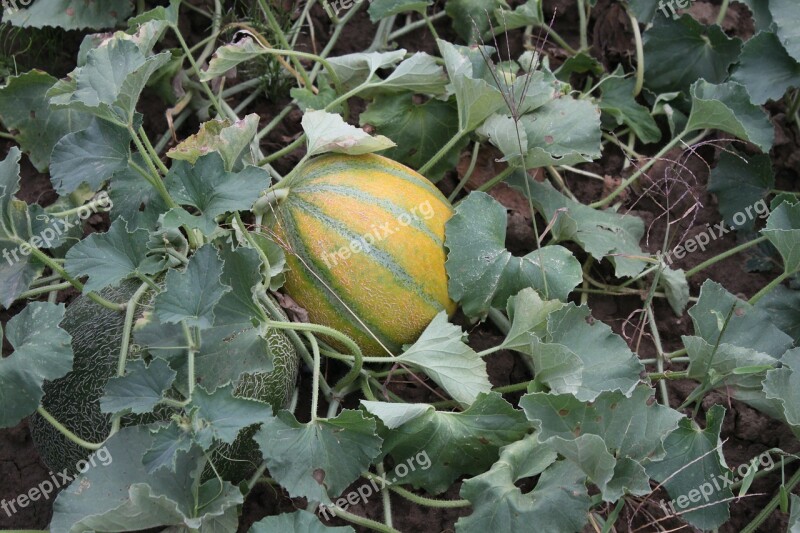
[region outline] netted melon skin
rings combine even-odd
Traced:
[[[124,313],[105,308],[85,297],[79,297],[69,307],[60,326],[71,334],[74,357],[73,370],[64,377],[44,384],[42,406],[60,422],[79,437],[90,442],[101,442],[111,430],[111,416],[101,412],[99,400],[103,396],[106,382],[116,374],[121,340],[124,327]],[[272,329],[266,338],[273,356],[273,372],[243,375],[235,386],[234,395],[265,402],[265,409],[284,407],[291,400],[299,369],[299,361],[294,347],[283,332]],[[43,461],[54,472],[68,471],[74,473],[77,462],[87,458],[89,452],[66,438],[40,415],[36,414],[29,419],[32,438]],[[223,446],[212,456],[219,472],[225,479],[237,483],[249,475],[261,463],[261,453],[252,437],[257,427],[251,427],[244,431],[231,446]],[[140,286],[139,282],[124,282],[119,287],[103,289],[101,296],[115,303],[123,303],[129,300]],[[161,420],[168,420],[173,411],[168,408],[158,408],[155,413],[143,416],[127,416],[122,419],[122,426],[146,424]],[[151,292],[138,307],[137,320],[148,306],[153,297]],[[129,351],[129,361],[143,356],[137,349]]]

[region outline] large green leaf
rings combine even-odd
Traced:
[[[359,85],[372,78],[378,70],[392,67],[404,59],[406,52],[405,48],[386,52],[355,53],[329,58],[328,62],[345,88],[349,89]]]
[[[390,16],[412,11],[424,13],[433,2],[430,0],[371,0],[368,10],[372,22],[377,22]]]
[[[635,78],[622,78],[623,73],[620,66],[612,77],[604,79],[601,86],[602,96],[599,102],[599,106],[603,114],[604,125],[628,125],[640,141],[646,144],[658,142],[661,138],[661,132],[648,108],[636,102],[634,95]]]
[[[779,100],[789,88],[800,86],[800,63],[788,54],[777,36],[773,32],[762,31],[746,42],[742,50],[739,64],[730,79],[745,86],[754,104],[763,105],[769,100]]]
[[[213,441],[219,441],[229,445],[233,443],[240,431],[249,426],[263,421],[272,414],[271,407],[264,402],[234,396],[234,386],[231,384],[221,387],[212,393],[208,393],[202,388],[197,388],[192,395],[192,401],[187,409],[192,412],[194,420],[201,420],[192,425],[197,428],[194,439],[206,450],[210,449]]]
[[[447,392],[452,397],[463,405],[467,406],[473,403],[480,393],[485,393],[491,391],[491,384],[488,379],[485,361],[463,341],[465,335],[461,328],[450,324],[446,312],[442,311],[435,317],[416,342],[405,350],[397,359],[398,363],[404,363],[420,369]]]
[[[504,308],[509,297],[527,287],[532,287],[541,293],[563,300],[580,283],[582,274],[579,263],[569,251],[559,246],[547,246],[521,257],[515,257],[505,248],[506,216],[505,208],[486,193],[474,192],[457,205],[454,216],[446,223],[446,246],[449,251],[446,266],[449,277],[449,293],[454,300],[461,303],[464,312],[468,317],[484,318],[492,306]]]
[[[247,36],[233,43],[222,46],[217,49],[210,61],[207,69],[201,72],[200,79],[206,81],[225,75],[231,69],[236,67],[242,63],[268,53],[268,50],[259,44],[251,37]]]
[[[94,233],[72,247],[67,253],[65,267],[68,273],[75,277],[90,276],[85,285],[85,291],[97,291],[110,285],[115,285],[124,279],[141,274],[145,275],[154,274],[162,270],[157,259],[148,256],[147,244],[150,236],[146,230],[139,228],[130,232],[124,219],[117,219],[106,233]]]
[[[472,131],[478,127],[488,118],[503,107],[506,103],[502,93],[483,79],[478,76],[473,63],[474,56],[464,47],[460,47],[439,39],[437,42],[448,72],[453,92],[456,96],[459,113],[459,128],[464,132]]]
[[[221,279],[223,264],[213,244],[204,246],[192,256],[185,271],[171,270],[167,274],[164,291],[157,295],[154,304],[154,312],[164,323],[178,323],[185,320],[187,325],[194,326],[204,329],[210,328],[214,321],[214,308],[224,294],[230,290],[230,286],[222,284]]]
[[[328,113],[324,111],[308,111],[303,115],[302,126],[308,137],[308,155],[312,156],[331,152],[355,155],[370,153],[379,151],[394,147],[395,143],[383,135],[371,136],[363,130],[355,127],[345,122],[340,115]]]
[[[216,217],[231,212],[250,209],[261,193],[268,188],[270,181],[269,173],[264,169],[250,165],[236,173],[226,171],[222,155],[215,151],[200,157],[193,166],[186,161],[178,161],[173,164],[165,179],[168,190],[177,203],[195,208],[197,214],[190,214],[182,208],[173,209],[165,217],[165,226],[176,227],[186,223],[210,235],[214,232],[217,226]]]
[[[359,119],[362,127],[368,124],[374,127],[378,133],[386,136],[394,141],[397,146],[382,152],[385,156],[398,161],[415,169],[419,169],[433,157],[458,131],[458,112],[454,102],[431,99],[422,104],[415,103],[415,95],[408,93],[398,94],[378,95]],[[431,181],[438,181],[444,173],[457,165],[461,150],[469,140],[464,139],[445,155],[437,165],[426,174]]]
[[[540,183],[524,173],[516,173],[507,181],[510,185],[530,198],[535,208],[550,222],[554,221],[551,231],[556,240],[577,242],[596,259],[608,258],[615,266],[615,272],[618,277],[634,276],[642,271],[647,264],[641,258],[644,254],[640,248],[639,243],[644,234],[644,223],[639,217],[628,214],[623,215],[610,211],[599,211],[568,198],[553,188],[548,182]]]
[[[716,529],[729,518],[728,503],[721,501],[733,497],[730,487],[733,475],[727,468],[722,454],[720,436],[725,410],[722,406],[714,405],[706,414],[706,428],[701,428],[690,418],[682,419],[678,428],[668,436],[664,443],[666,455],[662,460],[647,465],[647,473],[660,483],[675,500],[659,503],[666,513],[682,513],[680,516],[694,526],[703,530]]]
[[[111,178],[114,173],[126,169],[128,165],[131,137],[126,129],[103,120],[95,119],[86,129],[66,135],[59,140],[52,151],[51,164],[51,180],[56,191],[63,195],[73,192],[86,182],[92,190],[99,190],[103,183]],[[142,175],[137,175],[139,180],[143,180]]]
[[[739,138],[753,143],[766,153],[771,149],[775,137],[774,129],[765,111],[761,108],[750,103],[748,93],[742,85],[734,82],[727,82],[717,86],[700,79],[691,86],[692,108],[686,128],[690,131],[709,128],[722,130]]]
[[[19,27],[28,28],[59,27],[68,30],[113,28],[125,20],[133,12],[133,2],[129,0],[106,0],[95,2],[87,2],[83,0],[60,0],[32,1],[28,0],[25,8],[17,9],[5,7],[3,15],[3,21]],[[13,3],[5,3],[2,5],[23,5],[20,0]]]
[[[142,462],[142,455],[152,446],[153,438],[148,428],[137,426],[122,429],[108,440],[104,447],[104,462],[96,461],[97,466],[90,469],[59,494],[54,504],[53,517],[50,526],[51,530],[75,533],[86,531],[132,531],[172,525],[202,531],[229,531],[235,529],[238,521],[238,509],[243,503],[242,491],[228,482],[220,483],[215,479],[198,488],[203,450],[196,446],[178,455],[174,471],[166,469],[149,472]]]
[[[716,194],[719,202],[719,210],[726,225],[739,229],[753,230],[757,216],[763,217],[769,213],[765,198],[774,187],[774,176],[769,156],[764,154],[747,156],[730,147],[721,154],[717,166],[711,170],[708,187],[708,191]]]
[[[204,155],[211,151],[217,152],[222,156],[225,170],[232,171],[240,157],[250,144],[258,131],[259,118],[257,114],[251,114],[233,123],[229,120],[214,120],[203,123],[198,133],[192,135],[167,152],[167,156],[173,159],[186,161],[193,165]]]
[[[464,412],[449,412],[437,411],[430,405],[408,405],[383,402],[361,401],[366,410],[382,420],[389,429],[384,435],[383,453],[392,456],[397,464],[404,462],[423,451],[429,458],[429,467],[411,471],[403,478],[403,482],[436,494],[443,492],[459,477],[466,474],[478,475],[498,459],[498,449],[523,437],[530,427],[523,414],[509,404],[497,393],[483,394]]]
[[[618,392],[601,394],[589,405],[572,396],[537,393],[528,394],[521,399],[520,404],[527,416],[540,429],[539,440],[547,444],[560,454],[578,465],[601,490],[606,501],[617,501],[625,492],[641,495],[651,492],[644,467],[648,462],[664,456],[664,440],[678,425],[681,413],[651,401],[652,388],[639,386],[629,398]]]
[[[587,513],[592,504],[585,485],[586,475],[571,461],[556,461],[556,456],[552,449],[537,442],[535,434],[504,447],[499,460],[486,472],[464,482],[460,494],[471,502],[474,510],[472,514],[457,521],[455,530],[459,533],[474,533],[522,531],[533,533],[572,533],[582,530],[587,521]],[[535,488],[531,492],[523,493],[518,484],[521,480],[539,475]]]
[[[49,93],[52,105],[90,113],[100,118],[125,126],[133,120],[136,106],[143,88],[153,74],[172,59],[168,51],[146,58],[136,43],[129,39],[115,37],[88,52],[85,65],[76,69],[67,82],[59,82]]]
[[[361,411],[344,410],[336,418],[316,420],[302,425],[289,411],[282,411],[275,417],[269,417],[254,437],[260,448],[271,474],[292,497],[304,497],[312,501],[327,503],[340,494],[363,473],[380,453],[382,440],[376,433],[376,423],[374,419],[365,417]]]
[[[6,336],[14,351],[8,358],[0,358],[0,400],[4,408],[0,412],[0,427],[13,427],[23,419],[36,411],[44,394],[42,388],[43,381],[59,379],[72,370],[73,355],[71,345],[71,336],[57,325],[63,320],[65,309],[63,304],[57,305],[44,302],[35,302],[29,304],[7,323]]]
[[[785,271],[790,273],[800,270],[800,202],[794,203],[783,202],[773,210],[768,219],[766,227],[762,232],[777,249],[783,258]]]
[[[788,52],[795,60],[800,61],[800,24],[800,4],[792,0],[770,0],[769,5],[769,10],[777,30],[777,35]]]
[[[719,342],[750,349],[768,354],[774,358],[780,358],[792,345],[792,339],[777,328],[771,316],[763,311],[737,298],[715,282],[708,280],[702,285],[698,301],[689,311],[694,325],[695,335],[701,337],[712,346]],[[732,308],[734,309],[725,328],[724,334],[719,337],[725,324],[725,319]]]
[[[0,88],[0,119],[7,129],[17,130],[17,142],[28,155],[33,165],[41,172],[46,171],[50,164],[51,153],[58,140],[67,134],[84,129],[89,125],[90,119],[85,115],[69,110],[60,110],[50,109],[46,93],[57,82],[56,78],[36,69],[21,75],[10,77],[6,85]]]
[[[768,293],[756,303],[756,308],[763,310],[766,314],[770,316],[775,325],[793,338],[796,344],[800,344],[800,291],[790,289],[782,285]]]
[[[175,371],[171,369],[165,361],[156,359],[148,366],[141,358],[126,364],[126,372],[124,376],[111,378],[106,385],[104,396],[99,399],[102,412],[114,414],[128,411],[135,414],[142,414],[151,412],[158,402],[162,400],[166,391],[171,387],[176,375]]]
[[[274,516],[269,516],[259,521],[254,523],[248,531],[248,533],[273,533],[279,531],[282,533],[356,533],[352,526],[332,527],[323,525],[321,522],[314,514],[304,510],[299,510],[291,513],[284,513]]]
[[[31,257],[29,249],[19,243],[23,241],[28,242],[33,236],[32,223],[27,204],[14,198],[19,189],[20,171],[19,162],[22,152],[16,147],[12,147],[4,160],[0,164],[0,252],[2,256],[0,263],[0,304],[7,309],[32,283],[45,268]]]
[[[718,25],[706,26],[695,20],[692,16],[685,14],[677,20],[660,16],[656,17],[652,27],[643,33],[644,53],[647,60],[645,68],[645,84],[656,93],[672,91],[680,91],[688,93],[689,86],[701,78],[710,83],[721,83],[728,77],[728,69],[738,58],[742,41],[737,38],[729,38]]]
[[[800,347],[786,352],[781,360],[783,367],[768,371],[763,386],[767,398],[777,401],[783,408],[784,419],[795,429],[795,433],[800,432]]]
[[[447,0],[445,7],[446,13],[453,21],[453,27],[461,38],[468,43],[472,43],[479,37],[493,26],[493,19],[489,16],[498,8],[502,7],[503,2],[499,0]]]

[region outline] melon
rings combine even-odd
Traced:
[[[404,344],[413,343],[435,316],[444,309],[451,316],[457,306],[448,296],[444,246],[445,224],[454,213],[451,204],[429,180],[411,169],[387,158],[372,154],[356,156],[329,154],[311,160],[273,188],[277,200],[271,212],[271,224],[278,242],[286,249],[287,268],[285,292],[307,311],[311,322],[331,327],[351,337],[367,355],[397,354]]]
[[[114,311],[97,304],[85,296],[81,296],[68,306],[61,327],[71,334],[74,357],[73,370],[62,378],[44,383],[42,406],[67,428],[82,439],[92,442],[100,442],[107,437],[111,427],[110,416],[101,412],[99,402],[108,380],[115,375],[124,326],[124,313]],[[299,367],[299,360],[293,346],[283,332],[272,328],[267,338],[273,357],[273,371],[265,373],[244,374],[235,385],[234,392],[236,396],[260,400],[278,409],[288,404],[294,390]],[[88,456],[89,452],[66,438],[39,414],[30,418],[32,438],[44,462],[53,472],[74,471],[76,463]],[[223,478],[235,482],[240,481],[254,471],[261,461],[261,454],[252,436],[257,428],[253,426],[242,431],[232,446],[222,446],[212,458]],[[139,281],[125,281],[118,288],[110,287],[99,292],[104,298],[117,303],[126,303],[140,286]],[[172,413],[169,408],[161,408],[151,415],[122,417],[123,426],[148,423],[168,419]],[[128,360],[141,357],[142,353],[132,344]],[[146,305],[138,305],[139,318]],[[209,469],[203,477],[209,477],[213,474]]]

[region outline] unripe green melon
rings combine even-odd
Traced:
[[[67,428],[79,437],[90,442],[100,442],[107,437],[111,427],[111,416],[101,412],[99,403],[108,380],[115,376],[124,326],[124,314],[103,307],[82,295],[68,307],[61,325],[71,335],[74,358],[73,370],[62,378],[44,384],[43,407]],[[275,408],[284,407],[291,398],[296,383],[299,361],[294,347],[284,333],[278,330],[271,330],[267,339],[272,349],[274,368],[272,372],[243,375],[235,385],[235,395],[267,402]],[[33,440],[44,462],[53,472],[74,471],[76,463],[90,455],[86,450],[66,438],[39,414],[31,418],[30,424]],[[256,426],[242,432],[232,446],[224,446],[212,458],[219,472],[226,479],[237,483],[255,469],[261,461],[261,454],[252,438]],[[126,303],[138,288],[140,282],[124,282],[117,288],[107,288],[100,292],[103,297],[115,303]],[[153,414],[142,416],[127,416],[122,419],[123,426],[149,423],[170,418],[171,409],[161,407]],[[129,355],[129,361],[142,356],[133,345]],[[138,319],[146,306],[140,305]],[[264,352],[264,358],[268,360],[269,354]]]

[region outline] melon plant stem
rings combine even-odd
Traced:
[[[419,174],[425,175],[433,168],[436,163],[446,155],[449,151],[455,147],[458,143],[468,132],[468,131],[459,128],[459,131],[449,140],[447,144],[440,149],[425,165],[419,169]]]
[[[70,276],[59,264],[36,247],[30,246],[31,250],[31,255],[60,275],[65,280],[82,293],[84,292],[84,285],[79,281]],[[85,295],[96,303],[106,308],[116,311],[122,311],[126,309],[125,305],[112,302],[93,292],[89,292]],[[14,240],[19,244],[30,244],[18,238]]]
[[[424,15],[423,20],[415,21],[400,28],[389,34],[388,40],[391,41],[396,39],[427,25],[432,32],[436,36],[432,23],[438,21],[446,16],[446,12],[442,10],[430,16]]]
[[[390,492],[389,491],[385,484],[380,488],[384,510],[384,522],[389,527],[393,527]],[[382,461],[376,464],[376,470],[381,477],[385,478],[386,476],[385,469]]]
[[[780,493],[775,495],[759,514],[740,532],[743,533],[755,533],[761,525],[775,510],[778,507],[780,499]],[[790,492],[800,481],[800,469],[798,469],[785,485],[787,492]]]
[[[459,193],[469,180],[475,170],[480,148],[480,143],[475,141],[473,148],[470,164],[462,179],[461,179],[456,187],[450,195],[449,194],[448,200],[452,203]]]
[[[285,49],[289,49],[291,48],[280,25],[271,10],[269,6],[265,0],[260,0],[259,4],[263,13],[267,16],[268,23],[276,36],[280,45]],[[291,59],[295,67],[298,71],[306,87],[310,90],[313,86],[312,82],[305,68],[296,56],[290,56]]]
[[[143,127],[139,127],[138,133],[146,148],[148,153],[152,160],[158,167],[161,172],[165,175],[170,171],[164,164],[161,160],[158,154],[150,141]]]
[[[635,99],[640,93],[643,87],[644,80],[645,60],[643,49],[643,43],[638,21],[630,9],[627,9],[628,14],[634,34],[636,49],[637,66],[636,75],[636,81],[633,94]]]
[[[632,184],[636,181],[678,144],[691,130],[685,129],[663,147],[660,151],[639,168],[628,178],[620,184],[620,186],[604,198],[591,204],[590,207],[595,208],[605,207],[609,204]]]
[[[754,306],[761,298],[770,292],[774,289],[784,281],[796,273],[796,271],[785,271],[785,272],[773,280],[759,291],[747,302]]]
[[[312,384],[311,412],[310,417],[310,422],[313,423],[318,419],[318,411],[319,389],[321,369],[321,358],[319,346],[315,337],[311,332],[307,331],[304,333],[310,344],[312,349],[313,357]]]
[[[332,514],[342,519],[357,525],[383,533],[402,533],[392,527],[390,527],[373,520],[350,513],[337,506],[332,506],[330,509]]]
[[[766,236],[761,236],[753,240],[730,249],[716,256],[709,259],[687,271],[684,275],[688,278],[713,265],[716,263],[754,246],[768,239]]]
[[[471,506],[470,500],[443,500],[424,497],[413,493],[399,486],[389,484],[388,480],[383,476],[377,475],[367,472],[361,476],[378,482],[384,485],[389,485],[389,489],[406,499],[412,502],[423,506],[435,508],[459,508]]]
[[[37,408],[37,412],[65,437],[69,440],[85,449],[92,450],[98,450],[103,447],[104,443],[91,443],[77,436],[54,418],[47,410],[40,406]]]
[[[181,324],[185,338],[186,338],[188,348],[187,367],[187,380],[188,394],[190,399],[194,391],[195,383],[195,356],[197,352],[197,348],[192,331],[185,321],[182,321]]]
[[[27,299],[32,298],[53,292],[64,290],[73,286],[68,282],[32,289],[22,293],[19,297],[19,300]]]
[[[170,24],[170,28],[172,29],[178,40],[180,45],[184,52],[194,72],[199,80],[201,77],[201,71],[195,60],[194,56],[184,38],[177,25]],[[214,93],[210,88],[207,83],[200,81],[200,85],[215,108],[220,117],[227,117]]]

